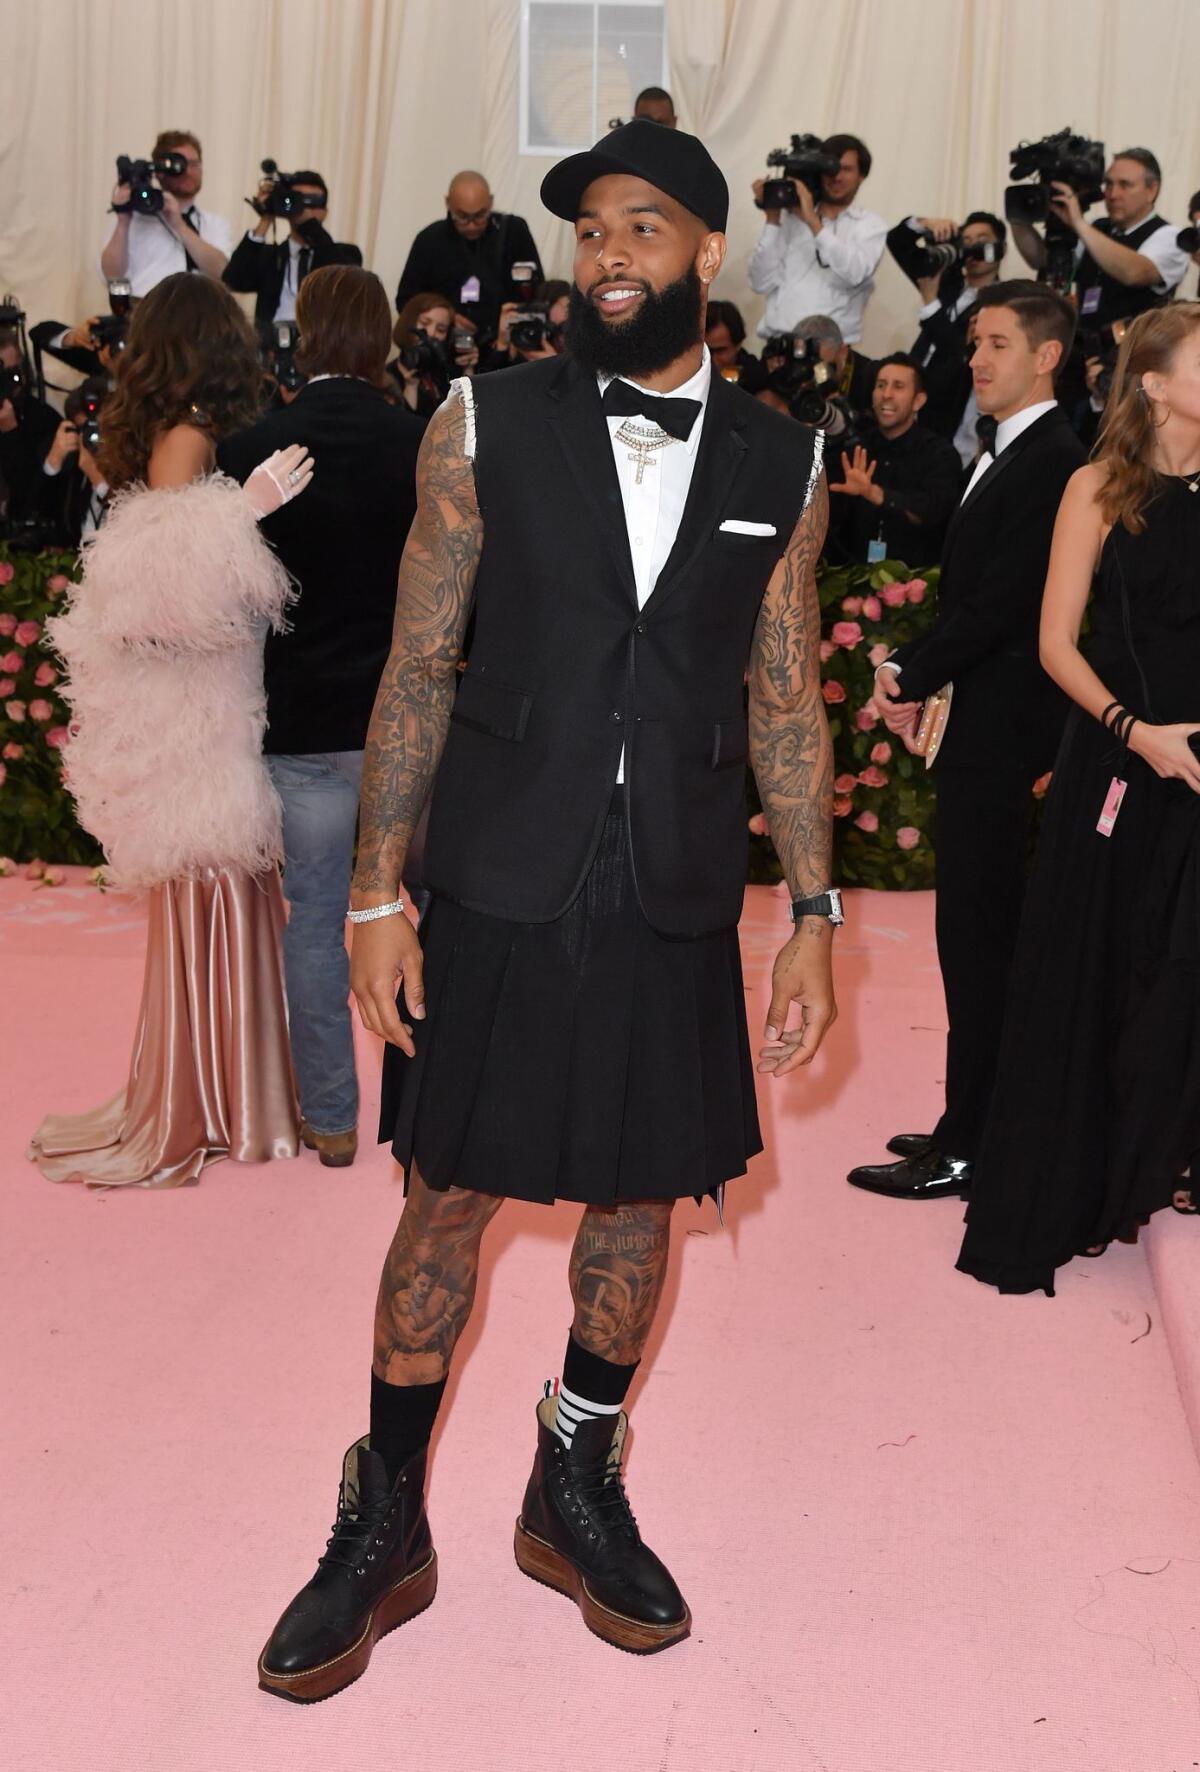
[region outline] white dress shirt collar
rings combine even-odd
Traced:
[[[704,344],[700,368],[684,384],[669,390],[650,389],[631,377],[612,377],[602,372],[596,375],[601,397],[612,379],[620,379],[628,382],[642,393],[655,397],[684,398],[698,400],[702,410],[683,445],[689,455],[694,455],[699,443],[712,376],[711,358],[708,346]],[[609,422],[619,426],[621,419],[610,417]]]
[[[1005,420],[1000,422],[997,429],[995,455],[999,455],[1040,417],[1055,408],[1058,403],[1054,400],[1045,400],[1025,407]]]

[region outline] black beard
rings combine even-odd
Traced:
[[[665,369],[702,341],[703,286],[694,265],[682,277],[656,292],[637,280],[630,280],[629,287],[640,287],[644,292],[642,304],[628,321],[606,323],[593,300],[572,286],[565,340],[566,350],[584,370],[613,377],[643,378]]]

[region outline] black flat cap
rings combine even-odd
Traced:
[[[591,149],[568,157],[550,170],[541,184],[541,199],[550,212],[574,222],[584,192],[595,179],[612,174],[632,175],[646,180],[700,218],[712,231],[725,232],[730,194],[724,176],[699,138],[645,119],[635,119],[604,135]]]

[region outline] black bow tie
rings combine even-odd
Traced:
[[[701,410],[701,402],[697,400],[656,395],[642,390],[620,379],[613,379],[603,393],[602,403],[605,413],[610,416],[627,417],[639,415],[651,420],[676,439],[686,441]]]
[[[982,415],[976,421],[976,433],[984,451],[995,457],[998,427],[998,421],[994,416]]]

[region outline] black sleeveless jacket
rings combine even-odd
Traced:
[[[1077,268],[1075,279],[1080,328],[1085,332],[1102,328],[1119,319],[1130,318],[1146,310],[1163,305],[1169,300],[1169,293],[1157,292],[1153,287],[1126,285],[1102,270],[1089,253],[1085,251]],[[1117,243],[1135,251],[1165,224],[1156,212],[1129,232],[1118,235],[1111,220],[1104,216],[1095,225],[1100,233],[1117,238]],[[1098,303],[1088,311],[1087,300],[1089,292],[1099,285]]]
[[[473,637],[432,799],[424,872],[432,891],[490,915],[523,922],[550,922],[568,909],[587,875],[609,805],[623,743],[631,851],[639,903],[649,922],[663,934],[689,938],[735,924],[741,911],[746,867],[744,678],[759,604],[811,489],[815,434],[714,375],[686,505],[675,544],[646,605],[639,611],[619,483],[596,379],[562,357],[498,372],[475,382],[475,478],[485,537],[475,585]],[[720,531],[728,518],[775,526],[768,537]]]

